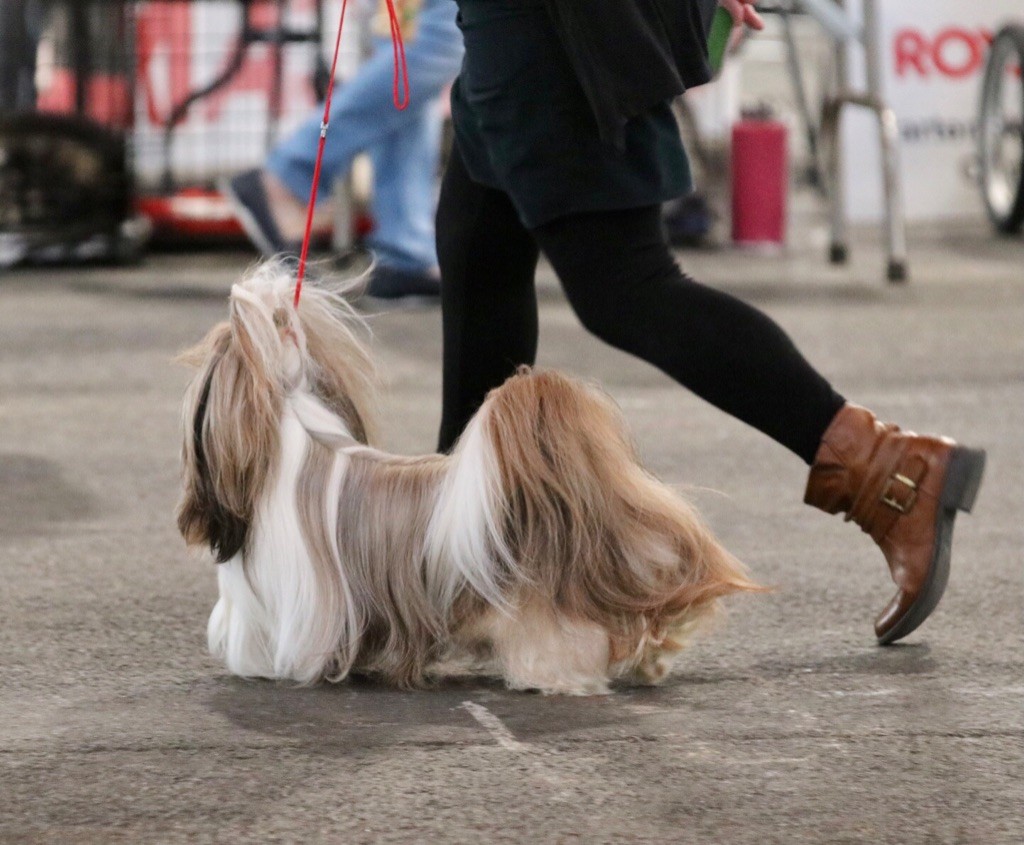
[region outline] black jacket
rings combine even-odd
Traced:
[[[621,147],[623,143],[623,128],[626,121],[657,104],[678,96],[685,90],[709,81],[712,75],[708,62],[707,37],[718,0],[545,0],[553,22],[596,118],[602,140]]]

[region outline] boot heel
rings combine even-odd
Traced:
[[[958,510],[968,513],[972,510],[982,479],[986,461],[986,454],[984,450],[956,446],[950,459],[946,478],[940,498],[941,505],[948,510]]]

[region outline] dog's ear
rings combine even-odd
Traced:
[[[248,522],[229,512],[219,504],[208,487],[202,486],[187,493],[180,506],[178,516],[178,527],[189,546],[209,546],[219,564],[225,562],[241,551],[245,543],[249,526]]]
[[[229,321],[232,337],[232,345],[252,378],[275,381],[280,377],[281,355],[281,342],[272,309],[255,294],[242,285],[236,284],[232,288],[229,303]]]
[[[209,546],[218,563],[225,562],[242,550],[249,527],[248,520],[232,512],[219,501],[206,455],[203,432],[206,424],[211,384],[213,374],[212,369],[204,382],[186,438],[191,437],[191,449],[186,447],[186,477],[184,494],[178,510],[177,522],[179,530],[189,546]]]
[[[281,403],[281,387],[262,369],[261,354],[248,329],[249,322],[258,327],[260,320],[254,314],[249,320],[244,315],[237,326],[234,319],[215,328],[195,352],[205,355],[203,364],[188,392],[183,419],[184,495],[179,509],[178,526],[189,545],[208,545],[221,562],[241,551],[258,500],[278,454],[278,427]]]

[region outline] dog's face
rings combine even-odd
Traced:
[[[229,323],[232,339],[248,368],[258,374],[266,386],[275,383],[278,388],[286,392],[294,388],[302,379],[306,345],[305,335],[289,290],[272,280],[263,285],[236,284],[232,286],[229,302]]]
[[[260,495],[271,484],[278,461],[282,409],[295,396],[313,397],[340,420],[345,434],[366,444],[372,437],[372,409],[375,381],[372,363],[361,337],[369,330],[344,296],[353,286],[332,289],[307,284],[298,310],[293,303],[295,278],[290,267],[277,261],[258,266],[231,290],[228,320],[214,327],[202,342],[181,358],[198,368],[186,394],[183,418],[184,493],[178,512],[178,527],[190,546],[208,546],[222,563],[243,549]]]
[[[232,287],[228,321],[217,325],[197,347],[184,357],[200,367],[187,393],[184,415],[184,495],[178,512],[178,526],[189,545],[209,547],[221,563],[238,553],[244,545],[257,500],[276,463],[278,451],[278,429],[283,397],[303,379],[305,337],[286,288],[272,279],[267,284]]]

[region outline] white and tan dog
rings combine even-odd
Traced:
[[[648,684],[662,678],[687,635],[728,592],[757,589],[680,496],[640,467],[616,405],[603,392],[553,372],[521,372],[489,395],[451,455],[398,457],[372,447],[373,368],[362,340],[364,324],[341,294],[307,286],[298,310],[292,307],[292,276],[280,264],[264,264],[231,290],[229,318],[185,357],[200,368],[187,393],[184,415],[184,491],[177,522],[189,545],[210,547],[217,559],[220,596],[208,624],[209,648],[237,675],[311,682],[365,672],[404,687],[420,686],[433,677],[469,673],[502,677],[511,688],[575,694],[605,693],[615,677]]]

